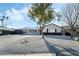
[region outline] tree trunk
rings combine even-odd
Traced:
[[[42,32],[40,29],[40,36]]]
[[[42,29],[42,39],[44,39],[44,34]]]
[[[43,34],[44,27],[40,27],[40,32],[42,36],[42,39],[44,39],[44,32]]]
[[[40,34],[40,36],[42,32],[41,29],[41,24],[40,26],[40,30],[39,28]]]

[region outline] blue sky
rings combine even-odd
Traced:
[[[10,17],[9,18],[7,22],[7,27],[13,28],[17,28],[30,27],[37,27],[37,24],[31,20],[30,21],[27,15],[28,10],[31,6],[31,4],[29,3],[0,3],[0,17],[3,15]],[[52,6],[56,12],[57,12],[61,11],[61,7],[62,8],[64,4],[60,3],[54,3]],[[61,26],[62,24],[61,20],[60,22],[59,22],[55,20],[54,20],[50,23],[54,23]],[[1,26],[1,22],[0,24]]]

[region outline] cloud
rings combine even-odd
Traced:
[[[18,21],[25,19],[24,18],[19,11],[13,8],[11,10],[7,10],[6,13],[6,14],[9,18],[9,20],[12,20],[15,21],[13,20]]]
[[[11,8],[11,9],[6,11],[6,16],[8,16],[9,17],[8,22],[8,27],[10,27],[14,28],[24,26],[22,24],[26,22],[25,19],[25,18],[27,14],[27,8],[24,8],[20,10],[16,10],[15,8]]]
[[[23,8],[19,10],[18,10],[14,8],[12,8],[6,11],[5,14],[5,15],[9,17],[7,25],[7,27],[14,28],[18,28],[30,26],[36,25],[36,24],[32,22],[34,21],[29,21],[29,19],[27,15],[28,11],[29,8],[27,7],[25,7]]]

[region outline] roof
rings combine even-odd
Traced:
[[[14,31],[14,29],[1,26],[0,25],[0,30],[5,30],[10,31]]]
[[[62,26],[62,28],[66,29],[70,29],[70,27],[68,26]]]
[[[69,26],[62,26],[62,28],[68,32],[72,31],[71,30]],[[75,28],[78,33],[79,31],[79,25]]]
[[[39,28],[33,27],[24,27],[23,30],[39,30]]]
[[[53,23],[45,25],[45,27],[51,25],[52,25],[62,28],[62,27],[57,25]]]
[[[21,30],[39,30],[39,28],[37,27],[25,27]],[[51,25],[53,25],[61,28],[63,28],[55,24],[51,23],[52,24],[45,25],[45,27]]]

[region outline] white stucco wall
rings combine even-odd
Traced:
[[[57,33],[61,33],[62,28],[58,26],[53,24],[50,24],[46,26],[43,32],[47,32],[47,28],[48,30],[48,32],[51,33],[55,33],[55,28]],[[30,29],[26,28],[28,29],[23,30],[25,34],[30,34],[28,35],[33,34],[40,34],[40,31],[37,29]],[[30,30],[36,30],[36,32],[30,32]]]
[[[28,29],[28,33],[27,34],[31,35],[29,34],[34,35],[36,35],[40,34],[40,33],[37,29],[35,33],[34,30],[31,30],[31,33]]]
[[[56,28],[58,34],[59,33],[61,32],[61,27],[51,24],[51,25],[46,26],[44,30],[44,33],[45,31],[46,33],[48,28],[48,32],[52,33],[53,31],[54,33]]]
[[[35,33],[34,30],[29,29],[30,30],[26,30],[22,31],[25,32],[23,33],[29,35],[33,35],[36,34],[34,35],[38,34],[36,35],[40,34],[40,33],[37,29]],[[29,31],[31,30],[31,32]]]

